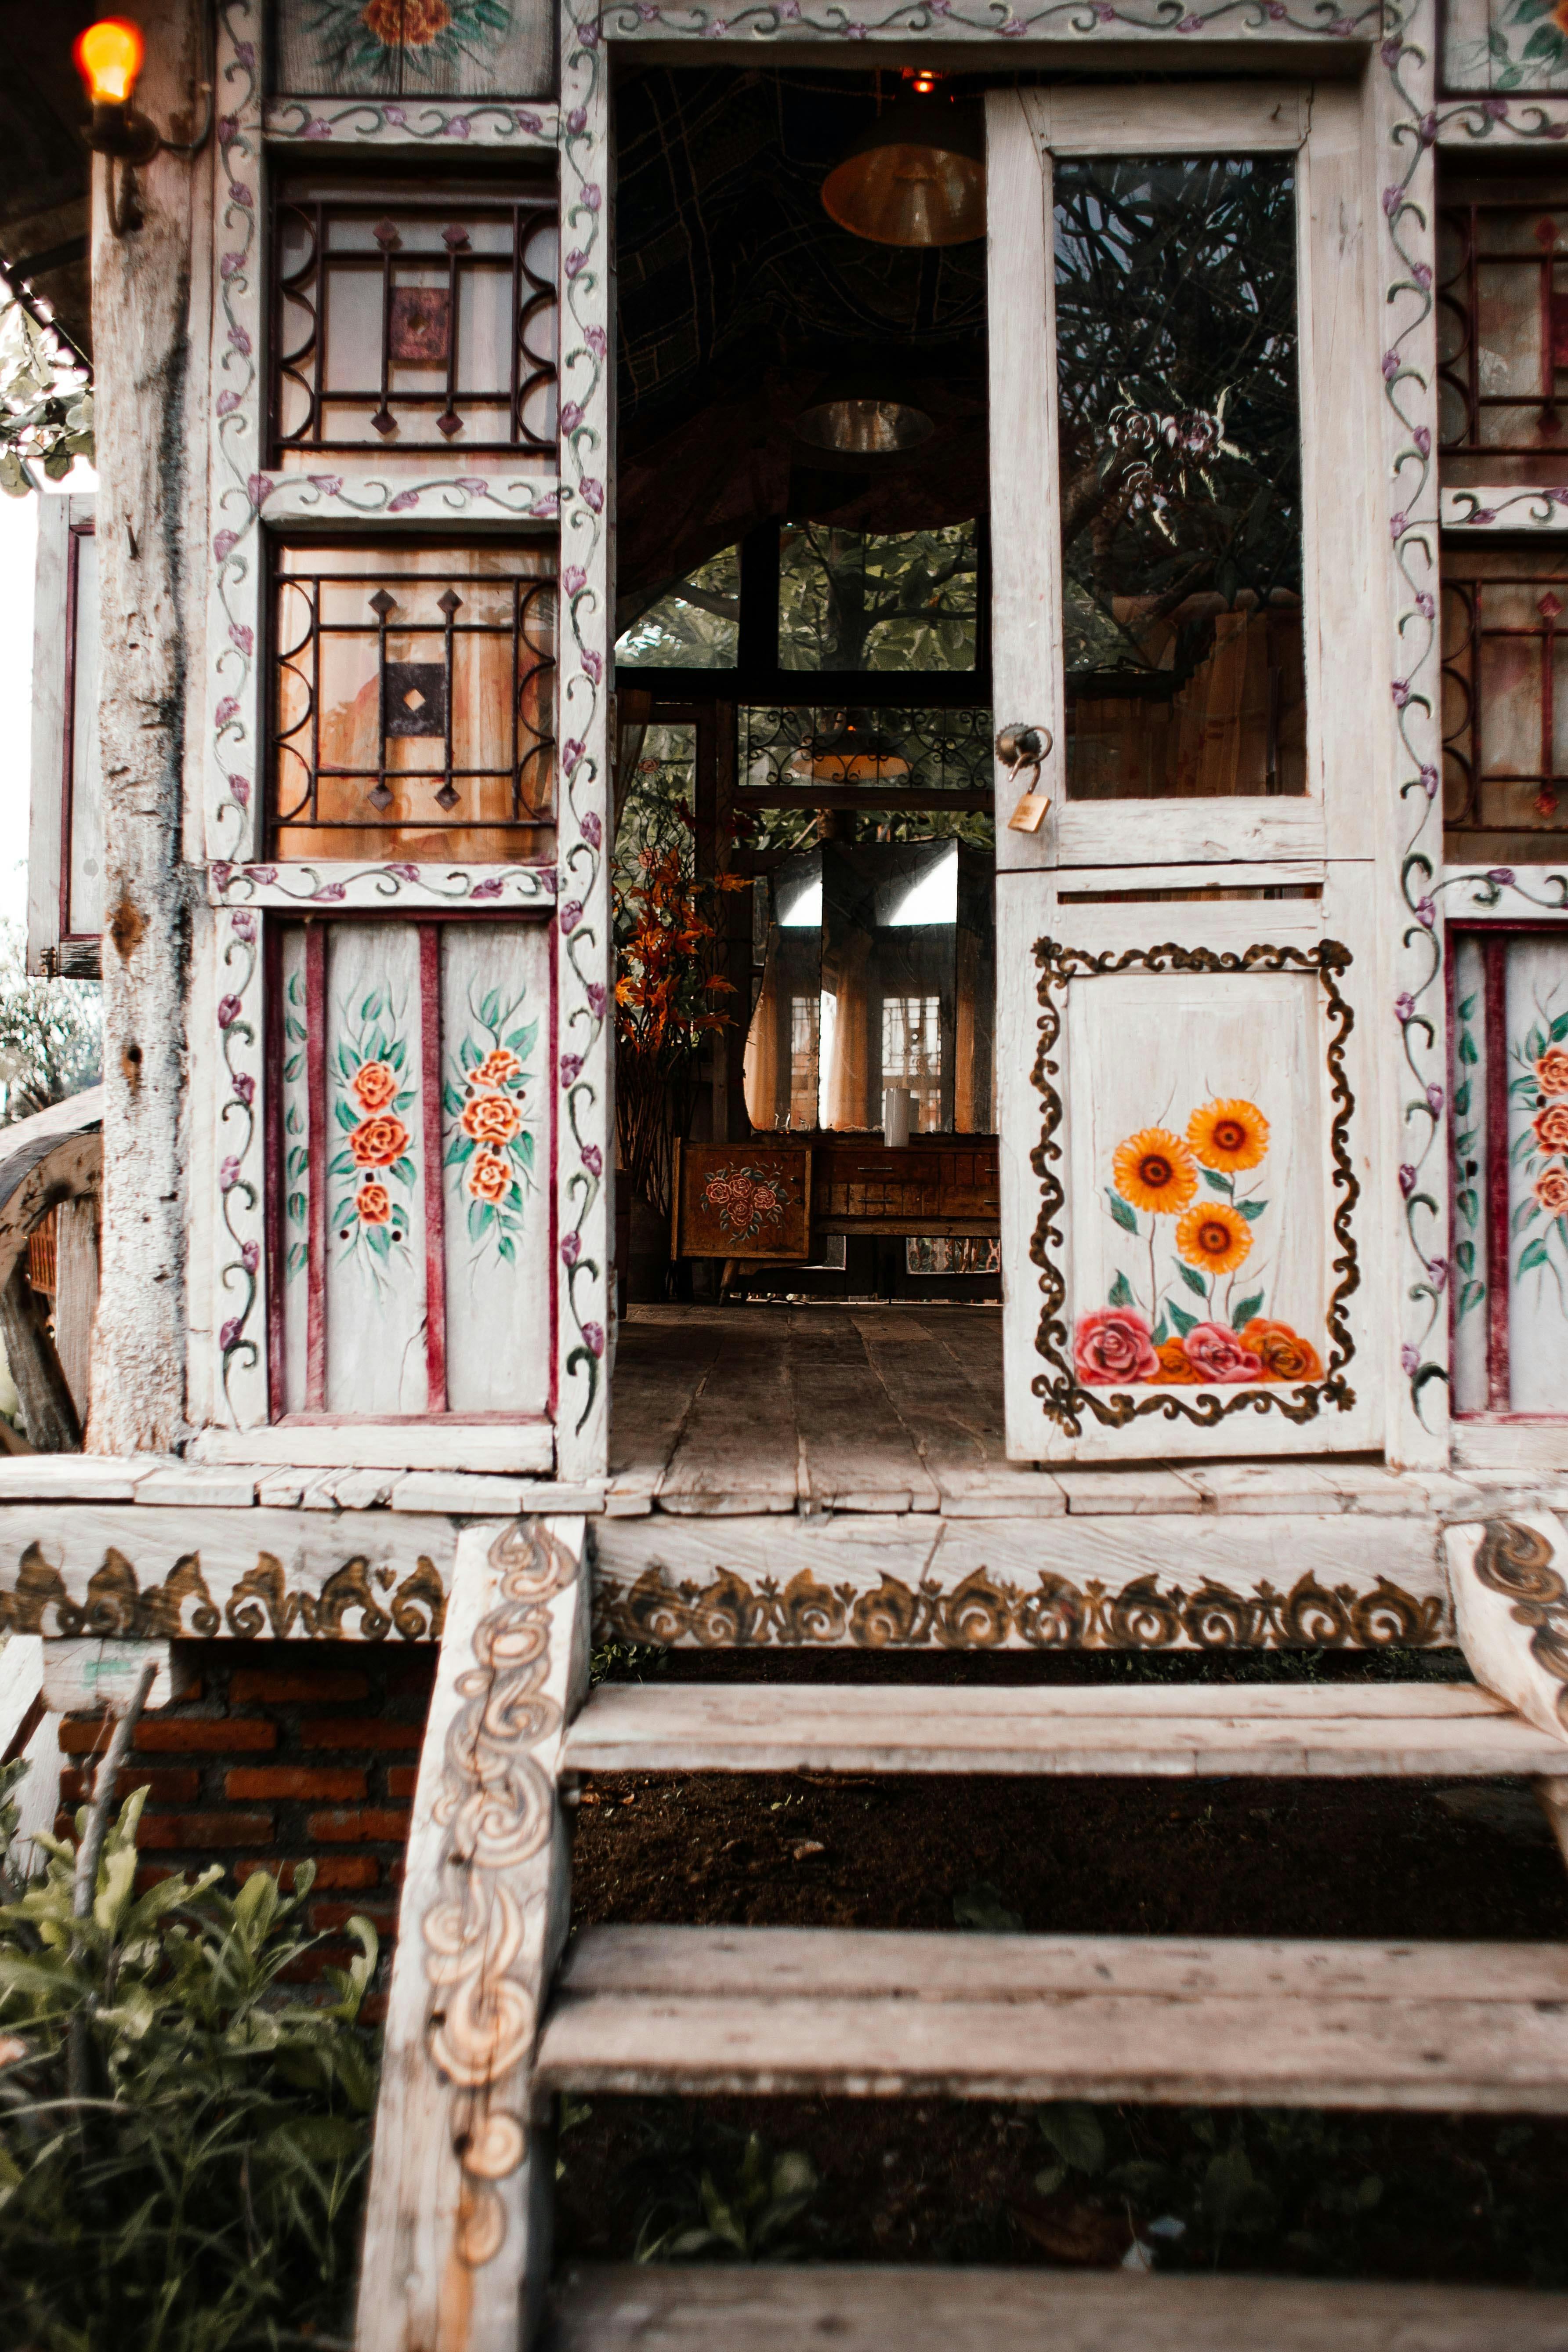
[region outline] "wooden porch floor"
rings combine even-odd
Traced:
[[[1003,1427],[1001,1308],[990,1306],[921,1307],[634,1307],[620,1326],[614,1375],[609,1508],[613,1514],[649,1508],[689,1514],[828,1510],[933,1513],[978,1492],[1011,1499],[1011,1509],[1061,1508],[1049,1476],[1006,1464]]]

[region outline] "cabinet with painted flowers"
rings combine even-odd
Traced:
[[[545,1421],[551,1410],[552,1221],[550,929],[546,922],[432,916],[419,919],[336,918],[271,927],[272,1072],[269,1296],[269,1386],[273,1418]],[[539,1445],[520,1435],[518,1467],[538,1467]]]
[[[1322,885],[1279,885],[1261,867],[1235,884],[1191,887],[1192,869],[1129,893],[1124,869],[1073,877],[1070,891],[1042,887],[1039,877],[1006,877],[999,888],[1004,1152],[1014,1179],[1004,1190],[1004,1263],[1027,1270],[1005,1294],[1008,1452],[1037,1460],[1332,1451],[1376,1444],[1382,1430],[1369,1181],[1377,1154],[1374,1067],[1369,1035],[1375,963],[1366,877],[1331,868]]]

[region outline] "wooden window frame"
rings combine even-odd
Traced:
[[[47,977],[99,978],[101,966],[100,934],[72,928],[70,899],[76,720],[77,646],[81,541],[95,533],[96,498],[90,493],[37,496],[38,541],[35,599],[26,962],[28,971]]]

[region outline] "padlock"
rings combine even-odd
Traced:
[[[1013,774],[1026,774],[1029,780],[1008,821],[1008,829],[1029,833],[1038,832],[1050,805],[1049,796],[1038,791],[1041,768],[1051,749],[1053,740],[1049,729],[1010,724],[999,730],[994,741],[997,760]]]

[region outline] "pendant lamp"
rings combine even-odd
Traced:
[[[801,746],[789,762],[791,770],[804,781],[832,785],[872,786],[906,781],[910,770],[895,740],[867,722],[867,712],[850,713],[842,728],[830,737],[811,739]]]
[[[793,429],[797,438],[816,448],[851,457],[888,456],[915,448],[930,438],[935,427],[929,414],[889,387],[859,376],[830,378],[810,406],[795,418]]]
[[[871,242],[907,247],[937,247],[971,241],[985,234],[984,131],[978,109],[921,85],[931,79],[921,75],[913,93],[899,99],[859,134],[823,184],[822,202],[837,225]]]

